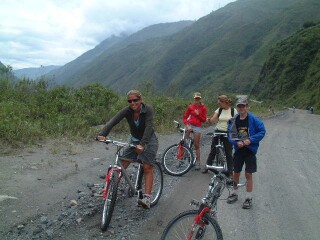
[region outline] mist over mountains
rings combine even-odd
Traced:
[[[306,21],[320,22],[320,1],[316,0],[238,0],[195,21],[185,21],[174,23],[165,23],[150,26],[129,36],[111,36],[96,47],[63,66],[46,74],[47,78],[54,79],[56,83],[74,87],[82,86],[92,82],[100,83],[121,94],[142,82],[151,81],[158,91],[173,96],[180,95],[185,96],[194,91],[200,91],[208,97],[220,93],[239,93],[246,94],[250,93],[258,82],[260,73],[268,57],[269,51],[276,44],[302,28]]]

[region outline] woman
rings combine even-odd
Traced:
[[[184,124],[187,126],[188,132],[186,137],[188,137],[191,131],[192,133],[193,131],[194,139],[194,144],[196,152],[196,156],[197,160],[195,168],[196,170],[200,170],[200,147],[201,129],[202,123],[206,121],[207,113],[206,105],[201,102],[202,98],[200,93],[196,92],[193,96],[194,96],[194,103],[188,106],[187,110],[185,112],[183,119]]]
[[[218,97],[218,102],[219,108],[215,110],[215,111],[212,117],[206,120],[210,123],[217,123],[215,128],[215,132],[222,133],[227,133],[228,127],[228,122],[233,116],[237,114],[237,110],[236,109],[231,107],[232,101],[232,100],[225,95],[222,95]],[[232,145],[228,140],[228,138],[222,138],[222,142],[223,142],[227,160],[227,166],[230,176],[232,176],[233,165],[232,160]],[[214,159],[216,154],[216,146],[218,139],[218,137],[214,137],[212,140],[211,149],[207,161],[207,165],[212,165]],[[206,168],[202,170],[202,173],[208,173],[208,168],[207,170]]]
[[[142,206],[144,208],[150,208],[150,202],[153,183],[153,167],[152,163],[155,161],[157,152],[159,146],[157,137],[156,137],[153,125],[153,110],[151,106],[144,103],[141,94],[138,90],[130,90],[127,94],[127,100],[129,105],[121,110],[107,123],[102,132],[98,135],[98,140],[105,140],[111,129],[123,119],[126,118],[130,128],[131,138],[131,143],[137,144],[135,149],[130,148],[126,148],[121,158],[124,167],[127,168],[132,160],[140,159],[143,163],[145,182],[145,193],[143,199],[138,199],[138,206]]]

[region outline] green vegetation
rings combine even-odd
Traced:
[[[314,25],[310,22],[305,24],[306,28],[297,32],[274,46],[271,50],[268,58],[262,69],[259,80],[252,92],[252,95],[256,96],[258,99],[277,102],[290,107],[295,106],[295,107],[304,109],[308,106],[313,106],[316,113],[320,107],[320,71],[319,67],[320,63],[320,24]]]
[[[101,128],[101,126],[123,107],[127,105],[126,98],[115,94],[113,91],[98,84],[90,84],[77,89],[61,86],[50,88],[45,80],[33,81],[27,79],[15,82],[6,77],[0,77],[0,139],[3,144],[36,143],[39,139],[66,137],[73,138],[75,137],[83,139],[88,138],[93,138]],[[144,93],[144,100],[154,106],[156,112],[155,125],[158,131],[163,133],[172,128],[172,119],[180,119],[185,109],[189,103],[181,99],[175,99],[161,95],[155,95],[153,86],[147,82],[137,87]],[[124,120],[120,125],[115,128],[113,132],[122,132],[127,129],[127,125]]]
[[[126,97],[118,95],[111,90],[99,84],[90,84],[77,89],[61,86],[50,88],[45,80],[33,81],[27,79],[18,81],[14,81],[6,77],[0,77],[0,143],[14,146],[18,146],[22,144],[31,144],[47,138],[62,138],[93,139],[105,123],[117,112],[122,108],[127,105]],[[143,94],[144,101],[154,107],[155,113],[155,123],[156,131],[161,134],[170,132],[175,130],[173,120],[181,120],[184,112],[188,105],[194,101],[191,95],[186,99],[169,97],[158,93],[150,80],[139,84],[135,87],[140,90]],[[211,98],[205,97],[204,99],[210,116],[217,107],[217,97],[213,96]],[[124,120],[113,130],[112,134],[121,134],[128,131],[128,126]],[[251,104],[252,108],[259,112],[263,112],[266,108],[258,104]],[[8,68],[8,73],[12,70]]]

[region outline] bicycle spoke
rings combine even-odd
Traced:
[[[175,144],[166,149],[162,157],[162,163],[165,170],[171,175],[176,176],[180,176],[184,174],[189,171],[193,164],[193,154],[191,150],[187,147],[183,145],[177,144]]]
[[[205,240],[212,239],[219,239],[219,240],[223,239],[222,233],[220,228],[217,222],[208,215],[205,214],[203,220],[198,223],[194,223],[198,210],[190,210],[180,214],[171,221],[166,228],[162,236],[161,240],[172,240],[201,239]]]

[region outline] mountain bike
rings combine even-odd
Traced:
[[[217,144],[215,145],[216,151],[216,155],[212,165],[215,166],[215,169],[223,170],[227,170],[227,161],[225,151],[222,140],[222,138],[227,138],[227,133],[222,133],[217,132],[213,133],[213,138],[217,138]]]
[[[228,178],[228,172],[220,168],[216,168],[215,166],[205,165],[209,170],[214,172],[214,174],[210,181],[208,190],[205,196],[201,201],[192,200],[190,204],[199,208],[196,210],[188,210],[181,213],[175,217],[169,222],[164,231],[160,240],[186,239],[188,240],[195,239],[214,239],[223,240],[223,235],[221,229],[216,219],[217,207],[217,202],[225,188],[229,189],[233,187],[234,181]],[[237,184],[238,187],[246,185],[244,184]]]
[[[192,131],[187,139],[186,136],[187,128],[183,128],[178,121],[174,121],[176,127],[182,135],[182,137],[179,143],[169,146],[164,152],[161,159],[161,163],[166,173],[173,176],[181,176],[188,172],[196,163],[196,158],[193,153],[193,145],[194,141]]]
[[[122,151],[124,147],[131,147],[135,149],[136,145],[128,143],[112,140],[106,139],[108,140],[100,141],[107,144],[111,143],[115,145],[116,147],[115,159],[114,164],[109,166],[105,180],[105,184],[104,189],[102,196],[104,201],[104,205],[102,215],[101,228],[104,232],[108,228],[115,207],[115,203],[117,198],[118,187],[123,175],[128,187],[127,195],[130,197],[137,196],[139,200],[143,198],[142,189],[144,188],[145,184],[143,168],[143,163],[137,160],[133,162],[135,162],[138,164],[136,178],[133,184],[132,179],[124,167],[120,160]],[[155,161],[153,168],[153,178],[154,176],[152,191],[151,204],[149,205],[153,206],[157,204],[160,198],[162,192],[163,186],[163,174],[161,166],[159,162]]]

